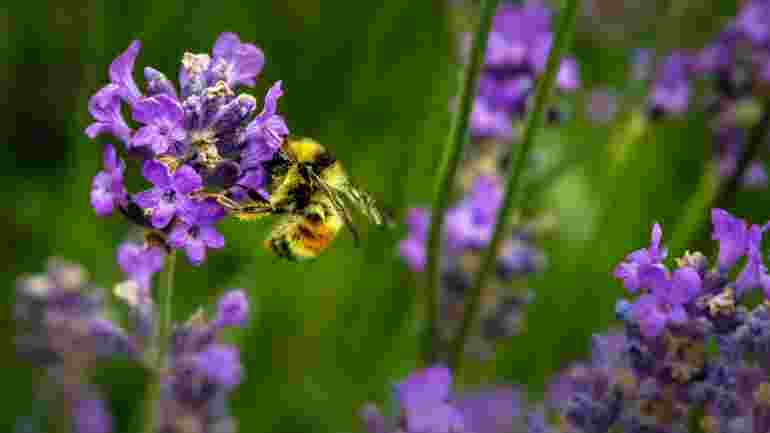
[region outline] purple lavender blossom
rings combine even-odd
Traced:
[[[741,10],[736,18],[735,22],[737,29],[750,39],[755,44],[761,45],[767,42],[770,38],[770,4],[765,0],[749,0]]]
[[[181,104],[175,99],[165,94],[155,96],[141,99],[134,104],[132,113],[133,119],[144,125],[133,136],[131,140],[131,147],[148,147],[154,154],[161,155],[173,151],[179,147],[179,143],[184,142],[187,133],[183,127],[184,113]]]
[[[727,211],[720,209],[712,209],[711,214],[712,222],[713,226],[712,239],[719,241],[719,245],[718,266],[721,271],[725,271],[731,267],[745,254],[748,241],[748,226],[746,222],[729,214]]]
[[[246,127],[245,138],[249,145],[251,155],[263,155],[270,152],[264,149],[270,149],[274,152],[279,149],[284,138],[288,135],[289,131],[284,119],[281,115],[276,114],[277,108],[277,101],[283,95],[282,82],[278,81],[269,89],[265,97],[263,110]],[[255,145],[258,149],[250,148]]]
[[[667,254],[666,249],[660,246],[662,235],[662,227],[657,223],[653,225],[650,246],[647,248],[637,250],[627,255],[624,261],[617,265],[613,273],[614,276],[623,280],[624,286],[629,292],[634,293],[640,288],[646,285],[642,273],[651,267],[658,267]]]
[[[757,225],[751,225],[747,238],[747,253],[748,259],[744,268],[738,276],[735,282],[735,287],[738,298],[749,289],[761,287],[766,295],[770,294],[770,276],[767,272],[767,268],[763,263],[762,255],[760,247],[763,233],[765,228]]]
[[[448,402],[450,389],[452,380],[450,371],[444,367],[431,367],[414,372],[395,387],[396,397],[403,411],[406,431],[410,433],[449,433],[463,431],[463,422],[461,413]]]
[[[195,364],[197,371],[213,383],[222,387],[225,391],[229,391],[240,384],[242,377],[242,369],[239,358],[238,350],[232,346],[220,344],[211,344],[203,351],[198,353],[195,358]]]
[[[687,109],[690,97],[690,73],[692,61],[689,56],[681,52],[674,52],[665,58],[661,66],[655,81],[652,86],[652,92],[650,98],[650,104],[653,110],[656,111],[678,115],[683,114]]]
[[[456,400],[455,405],[462,415],[465,431],[479,433],[500,433],[518,431],[521,423],[519,418],[524,414],[524,402],[520,390],[513,386],[497,386],[491,389],[485,389],[464,393]]]
[[[257,99],[247,94],[237,94],[237,86],[253,86],[265,63],[263,52],[251,43],[243,42],[234,33],[222,33],[215,42],[211,53],[184,53],[181,63],[178,88],[161,72],[151,67],[144,67],[145,82],[141,89],[134,80],[133,72],[140,45],[136,40],[110,64],[109,72],[110,82],[96,93],[89,102],[89,109],[95,120],[85,131],[91,137],[108,132],[123,141],[132,157],[142,158],[142,175],[153,184],[152,188],[132,195],[110,188],[110,182],[122,178],[123,166],[107,166],[96,178],[91,192],[97,214],[108,214],[117,206],[129,221],[143,227],[153,227],[168,244],[181,245],[196,262],[204,259],[206,247],[221,247],[223,241],[210,222],[195,221],[194,202],[200,201],[199,191],[218,191],[236,201],[250,201],[255,193],[269,200],[266,184],[270,181],[270,173],[266,168],[289,133],[286,122],[277,110],[278,99],[283,95],[282,82],[278,81],[265,94],[263,112],[257,113]],[[122,115],[125,102],[139,127],[135,132],[128,126]],[[220,208],[217,212],[229,212]]]
[[[215,326],[219,327],[236,326],[244,326],[248,318],[249,310],[248,300],[243,289],[229,291],[218,300],[217,311],[214,321]]]
[[[98,398],[83,398],[75,402],[73,412],[74,427],[74,432],[79,433],[110,433],[112,430],[112,421],[111,416],[107,411],[104,401]]]
[[[102,216],[110,215],[116,207],[123,205],[127,199],[127,192],[123,183],[123,179],[125,168],[125,164],[121,159],[117,157],[116,151],[112,145],[108,144],[104,146],[103,161],[103,165],[104,169],[97,174],[93,179],[90,194],[91,204],[97,215]]]
[[[191,167],[187,165],[180,166],[173,173],[162,163],[155,160],[147,160],[143,166],[141,174],[155,186],[151,189],[135,194],[132,199],[150,215],[150,220],[155,228],[165,228],[181,207],[189,204],[188,194],[201,188],[202,180],[199,174]]]
[[[239,37],[233,33],[222,33],[214,43],[211,70],[213,81],[223,80],[231,87],[241,84],[248,86],[255,86],[255,77],[261,72],[264,65],[264,53],[253,44],[241,42]]]
[[[132,131],[123,118],[121,111],[121,87],[116,84],[112,83],[105,86],[94,94],[89,100],[88,108],[90,113],[96,121],[88,126],[84,132],[91,138],[95,138],[97,135],[106,134],[110,134],[118,138],[126,144],[130,143],[130,138]]]
[[[499,7],[493,22],[485,55],[485,64],[479,80],[479,89],[470,121],[471,135],[477,139],[495,139],[506,143],[513,137],[512,122],[517,119],[523,119],[526,113],[529,98],[534,91],[536,78],[544,72],[546,60],[552,44],[551,17],[551,10],[538,2],[530,2],[523,6],[504,5]],[[580,84],[577,62],[572,58],[565,58],[559,68],[557,79],[557,88],[566,91],[572,91],[578,88]]]
[[[676,269],[670,278],[665,271],[658,267],[648,267],[645,271],[644,280],[648,282],[650,293],[640,296],[634,304],[632,312],[634,319],[638,321],[641,327],[642,334],[649,337],[654,337],[660,334],[668,323],[680,324],[685,322],[688,317],[684,306],[700,293],[702,286],[701,278],[695,270],[687,267]]]
[[[214,201],[209,199],[200,201],[187,201],[180,209],[181,220],[177,221],[171,228],[167,241],[169,245],[175,248],[183,248],[190,262],[197,265],[205,260],[207,248],[224,248],[225,238],[215,229],[214,224],[224,216],[224,209]]]
[[[161,247],[141,245],[129,242],[124,242],[119,246],[117,256],[117,261],[122,271],[138,284],[141,289],[148,295],[151,286],[151,282],[153,275],[161,270],[163,266],[166,253]]]
[[[140,98],[141,94],[133,78],[133,70],[135,61],[140,49],[141,45],[138,40],[134,40],[124,52],[114,59],[109,68],[109,75],[111,82],[120,88],[120,94],[124,101],[132,104]]]

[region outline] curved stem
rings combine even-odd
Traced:
[[[440,287],[439,264],[445,213],[449,205],[453,185],[461,157],[476,91],[478,78],[484,59],[491,22],[497,7],[499,0],[482,0],[480,20],[473,37],[469,61],[463,71],[462,79],[463,85],[459,99],[459,105],[454,113],[450,131],[447,138],[436,184],[427,247],[427,260],[426,267],[427,285],[425,297],[425,320],[427,327],[422,338],[421,347],[422,362],[427,366],[435,363],[439,354],[437,329],[438,315],[438,294]]]
[[[450,365],[456,377],[460,377],[465,344],[478,314],[481,293],[489,275],[494,271],[499,247],[507,231],[508,223],[516,202],[521,177],[538,130],[542,124],[546,105],[555,81],[562,54],[565,50],[574,27],[580,0],[567,0],[562,12],[552,48],[549,54],[545,72],[538,86],[535,96],[533,109],[529,115],[517,158],[507,181],[503,202],[497,214],[496,222],[490,243],[485,252],[481,267],[476,275],[472,288],[466,293],[463,319],[459,333],[453,341],[450,350]],[[512,153],[517,151],[515,143],[512,147]]]
[[[689,201],[685,209],[685,214],[678,222],[669,247],[674,254],[681,254],[686,245],[694,239],[704,239],[708,237],[706,231],[707,225],[703,224],[708,217],[709,206],[728,210],[734,207],[739,189],[752,161],[762,157],[770,127],[770,99],[764,102],[761,116],[758,122],[750,130],[747,138],[746,147],[739,157],[734,174],[725,181],[719,184],[716,162],[706,164],[698,189]]]
[[[144,433],[157,433],[156,428],[160,425],[161,415],[161,382],[164,376],[165,364],[169,348],[169,343],[172,324],[172,315],[173,295],[176,255],[176,250],[172,250],[168,256],[162,279],[163,283],[163,292],[159,294],[157,306],[156,335],[157,339],[154,356],[151,361],[153,367],[154,375],[150,380],[149,388],[146,403]]]

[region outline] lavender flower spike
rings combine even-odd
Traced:
[[[153,188],[133,195],[134,202],[149,214],[152,225],[157,228],[163,228],[167,226],[180,207],[190,201],[187,194],[198,189],[202,186],[202,179],[191,166],[185,165],[178,168],[172,175],[164,164],[156,160],[148,160],[143,164],[142,175],[154,184]]]
[[[126,202],[127,194],[123,181],[125,166],[124,162],[118,157],[114,148],[110,143],[104,146],[103,161],[104,170],[97,173],[93,179],[91,188],[90,197],[91,204],[98,216],[106,216],[111,214],[116,206],[120,206]]]

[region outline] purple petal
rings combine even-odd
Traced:
[[[228,58],[236,46],[240,44],[240,40],[238,36],[234,33],[230,32],[222,32],[219,36],[215,42],[212,51],[213,55],[217,57],[221,57]]]
[[[156,124],[156,120],[161,116],[161,106],[157,97],[152,97],[148,98],[142,98],[132,105],[132,118],[138,122],[148,125],[152,124]]]
[[[169,245],[175,248],[180,248],[184,247],[187,242],[189,238],[188,232],[191,226],[183,222],[176,222],[172,228],[168,238]]]
[[[154,208],[158,203],[161,200],[164,190],[160,188],[152,188],[147,190],[133,194],[132,197],[132,201],[138,205],[141,209],[147,209]]]
[[[170,143],[160,134],[160,130],[154,125],[147,125],[138,130],[131,139],[131,148],[140,147],[144,147],[152,150],[156,154],[162,154],[167,152]]]
[[[424,243],[418,240],[410,238],[400,241],[399,246],[399,254],[407,263],[410,269],[414,272],[422,272],[426,264],[426,257]]]
[[[164,164],[156,160],[150,159],[143,164],[142,170],[142,174],[144,178],[151,182],[156,186],[161,187],[170,187],[171,185],[172,179],[168,169]]]
[[[220,298],[217,305],[217,312],[214,321],[219,327],[228,326],[244,326],[248,318],[249,308],[248,298],[246,292],[242,289],[228,291]]]
[[[108,84],[95,93],[89,100],[89,113],[98,121],[88,126],[85,132],[91,139],[102,133],[109,133],[122,140],[123,142],[128,143],[130,138],[131,130],[127,125],[122,117],[121,110],[120,87],[114,84]]]
[[[110,144],[105,144],[103,151],[103,166],[106,171],[122,171],[121,168],[122,164],[117,155],[115,148]]]
[[[264,64],[264,55],[261,50],[252,44],[241,42],[237,35],[230,33],[222,33],[214,44],[213,53],[216,60],[225,63],[225,75],[229,85],[243,84],[253,86],[255,82],[254,79],[261,71]]]
[[[173,186],[178,194],[187,194],[202,187],[203,182],[201,177],[193,168],[188,165],[182,165],[173,173]]]
[[[580,85],[579,75],[577,61],[573,58],[564,58],[561,62],[557,75],[557,85],[560,89],[569,91],[576,90]]]
[[[216,248],[218,249],[224,247],[225,239],[223,235],[217,232],[213,226],[201,226],[199,229],[199,233],[198,237],[207,247],[212,248]]]
[[[677,324],[681,324],[687,321],[688,317],[685,309],[680,305],[673,305],[668,315],[668,320]]]
[[[254,122],[263,123],[270,117],[276,114],[277,108],[277,102],[280,97],[283,96],[282,81],[277,81],[268,91],[264,99],[264,104],[262,112],[254,118]]]
[[[197,239],[189,238],[184,246],[185,252],[191,264],[195,265],[199,265],[205,260],[206,256],[206,248],[203,242]]]
[[[156,228],[163,228],[167,226],[170,222],[176,212],[176,208],[175,204],[166,202],[166,201],[162,199],[158,201],[157,206],[152,209],[151,218],[150,218],[152,225]]]
[[[90,202],[95,211],[98,216],[108,216],[113,212],[115,204],[115,195],[105,186],[111,184],[111,176],[105,172],[99,172],[94,178],[92,182],[92,186],[90,194]]]
[[[720,209],[712,209],[712,222],[713,226],[712,239],[718,240],[720,244],[718,258],[718,264],[720,271],[726,271],[736,263],[738,259],[745,254],[747,246],[748,228],[746,222],[740,219],[734,217],[724,210]]]
[[[665,327],[667,317],[659,310],[656,298],[651,295],[642,295],[637,299],[632,308],[632,316],[639,322],[640,330],[644,336],[653,337],[660,335]]]
[[[162,94],[154,97],[157,101],[157,105],[159,112],[159,117],[164,120],[169,122],[173,125],[181,127],[184,117],[184,112],[181,104],[177,100],[166,94]]]
[[[702,281],[700,276],[696,270],[690,267],[682,267],[677,269],[673,272],[671,289],[670,293],[666,297],[669,302],[673,304],[684,304],[692,300],[700,293],[702,286]]]
[[[109,68],[109,74],[111,82],[120,86],[122,91],[123,98],[128,102],[132,102],[142,96],[133,80],[133,70],[135,61],[141,45],[138,40],[134,40],[124,52],[114,59]]]
[[[221,386],[226,390],[230,390],[241,383],[242,375],[242,370],[238,350],[232,346],[221,344],[212,344],[203,351],[197,354],[195,366],[199,373],[204,375],[211,382]]]
[[[397,397],[402,407],[406,408],[410,407],[436,404],[440,404],[448,399],[452,382],[451,372],[448,368],[441,366],[437,366],[416,371],[411,374],[403,381],[396,386]]]

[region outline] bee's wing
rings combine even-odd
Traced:
[[[355,207],[372,222],[377,225],[383,225],[392,226],[392,219],[378,207],[373,197],[367,193],[358,189],[348,182],[345,189],[338,190],[347,200],[351,204]]]
[[[338,190],[330,186],[319,177],[316,173],[309,169],[311,179],[324,193],[329,199],[336,211],[340,216],[353,237],[354,242],[357,247],[360,243],[360,237],[355,227],[351,216]]]

